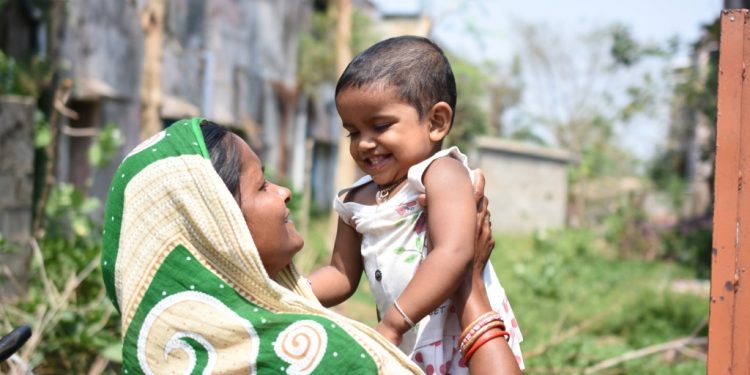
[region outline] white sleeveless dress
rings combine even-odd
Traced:
[[[377,305],[378,317],[390,307],[410,282],[418,266],[428,253],[428,239],[426,235],[427,213],[416,198],[426,190],[422,182],[423,173],[434,160],[441,157],[452,157],[462,162],[468,171],[467,157],[454,147],[436,153],[428,159],[410,168],[408,173],[407,184],[384,203],[372,206],[342,201],[349,191],[372,181],[371,176],[364,176],[353,185],[340,191],[334,202],[334,207],[342,220],[362,235],[361,251],[366,275]],[[452,301],[448,299],[419,322],[415,328],[405,333],[399,347],[428,374],[468,374],[468,368],[460,364],[461,355],[457,348],[461,328]],[[492,265],[488,262],[483,275],[492,308],[501,314],[510,335],[509,343],[520,367],[524,368],[520,344],[523,338],[505,292],[498,280]]]

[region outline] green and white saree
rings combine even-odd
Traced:
[[[103,275],[108,295],[121,314],[123,338],[123,372],[127,374],[241,374],[396,374],[421,372],[400,351],[367,326],[341,316],[320,306],[308,284],[290,264],[275,280],[270,279],[262,264],[239,207],[211,164],[200,129],[201,118],[178,122],[138,146],[122,163],[114,176],[106,205],[102,261]]]

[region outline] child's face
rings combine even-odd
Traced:
[[[429,157],[437,146],[435,138],[431,131],[429,114],[420,119],[416,108],[398,99],[391,88],[376,87],[358,88],[348,88],[338,94],[336,98],[337,109],[350,139],[350,153],[361,170],[372,177],[376,184],[381,185],[387,184],[407,174],[409,168]]]

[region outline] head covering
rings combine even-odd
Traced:
[[[348,374],[392,374],[421,372],[401,352],[369,327],[341,316],[321,306],[315,298],[307,281],[289,264],[273,281],[266,273],[239,207],[211,164],[200,128],[203,119],[195,118],[177,122],[141,144],[126,157],[114,175],[105,210],[101,268],[108,296],[121,315],[123,342],[123,372],[132,374],[195,373],[244,373],[331,374],[338,370]]]

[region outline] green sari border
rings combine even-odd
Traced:
[[[197,141],[203,157],[210,160],[210,156],[208,152],[202,132],[200,128],[201,124],[205,119],[198,117],[191,119],[191,124],[193,132]]]

